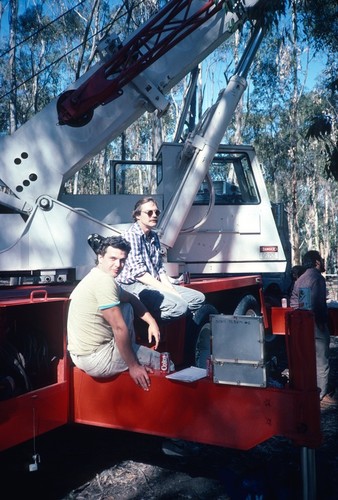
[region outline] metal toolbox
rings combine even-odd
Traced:
[[[210,315],[211,327],[211,348],[213,368],[213,382],[221,384],[227,384],[249,386],[266,387],[267,383],[266,370],[264,359],[264,332],[263,321],[261,317],[220,315]]]

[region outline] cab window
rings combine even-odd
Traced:
[[[250,162],[248,156],[243,153],[218,153],[214,158],[211,166],[209,172],[215,195],[215,205],[229,205],[258,204],[260,201]],[[208,204],[210,199],[211,191],[208,181],[205,180],[200,187],[194,202],[195,205],[201,205]]]

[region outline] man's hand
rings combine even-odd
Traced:
[[[148,329],[148,339],[149,345],[152,341],[153,338],[155,342],[155,344],[154,348],[157,349],[159,344],[160,338],[160,331],[158,326],[156,322],[152,322],[154,323],[149,324]]]
[[[137,364],[136,364],[129,368],[129,373],[131,377],[137,385],[141,388],[146,391],[149,391],[150,387],[150,379],[148,375],[148,373],[153,373],[153,371],[150,367]]]

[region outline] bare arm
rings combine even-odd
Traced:
[[[148,372],[152,372],[151,368],[140,365],[136,356],[132,348],[130,337],[127,327],[120,309],[117,305],[111,308],[103,310],[102,313],[104,318],[110,325],[113,331],[116,344],[121,356],[128,366],[129,373],[134,382],[142,388],[148,391],[150,386],[150,380]]]

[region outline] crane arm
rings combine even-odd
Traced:
[[[94,109],[122,95],[124,86],[183,40],[193,32],[223,9],[224,12],[234,12],[239,20],[243,22],[249,18],[242,2],[231,2],[224,0],[217,2],[210,0],[204,3],[196,11],[192,0],[175,0],[170,2],[125,44],[112,51],[111,58],[106,62],[79,87],[73,91],[63,93],[58,100],[58,111],[59,123],[77,126],[83,125],[92,117]],[[233,19],[233,26],[237,28],[235,21]]]
[[[229,8],[236,4],[231,10],[221,8],[210,1],[194,0],[173,0],[164,7],[165,15],[160,21],[160,13],[149,21],[151,32],[147,35],[148,23],[120,48],[106,59],[99,62],[66,90],[61,97],[55,99],[10,136],[1,138],[0,172],[3,183],[18,197],[32,206],[42,194],[58,199],[60,190],[66,181],[109,143],[124,131],[146,111],[165,110],[168,104],[165,94],[218,46],[250,18],[249,14],[253,5],[259,4],[261,0],[244,0],[220,2]],[[60,119],[65,123],[69,115],[74,126],[59,126]],[[109,81],[113,81],[113,88],[108,89]],[[77,96],[76,106],[70,102]],[[133,63],[135,52],[137,57]]]
[[[262,13],[252,16],[262,4],[269,5],[268,0],[230,0],[217,2],[198,0],[172,0],[144,26],[122,44],[116,44],[103,55],[102,59],[64,92],[23,125],[14,134],[0,138],[1,150],[0,163],[1,181],[6,187],[6,195],[0,196],[0,203],[4,208],[1,216],[4,229],[0,236],[0,268],[3,272],[75,268],[80,276],[88,267],[91,258],[83,252],[82,243],[91,232],[105,234],[117,233],[114,229],[87,215],[60,202],[60,192],[66,181],[109,143],[124,131],[146,111],[164,111],[168,105],[166,94],[216,48],[245,23]],[[203,159],[201,154],[196,164],[189,169],[196,185],[196,171],[201,179],[217,142],[210,127],[203,139],[199,133],[191,139],[193,148],[211,152]],[[161,228],[164,244],[170,247],[178,232],[171,226],[178,213],[172,202],[169,209],[173,216],[171,221],[164,219]],[[227,114],[229,119],[234,101],[229,94],[230,104]],[[190,192],[185,213],[192,199]],[[185,198],[185,186],[182,192]]]

